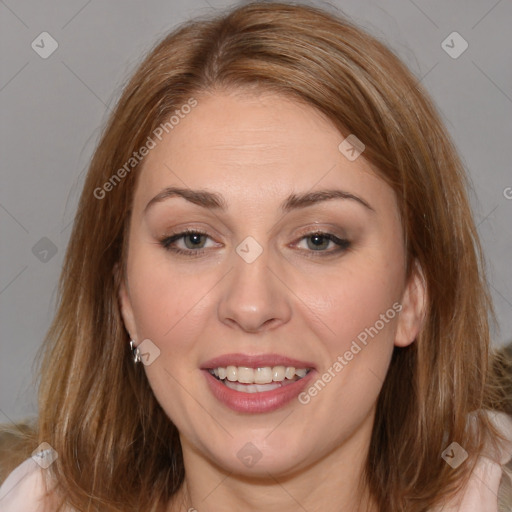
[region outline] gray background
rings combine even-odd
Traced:
[[[16,421],[37,412],[36,391],[32,381],[34,356],[50,323],[55,307],[56,287],[75,209],[87,166],[110,108],[118,97],[123,84],[147,50],[165,33],[192,16],[208,14],[236,3],[221,0],[165,1],[130,1],[69,0],[65,2],[0,0],[0,45],[1,65],[0,88],[2,166],[0,194],[0,308],[1,342],[0,371],[0,421]],[[418,0],[356,1],[313,2],[332,10],[339,9],[396,51],[430,92],[463,157],[473,185],[472,203],[486,255],[492,292],[498,316],[500,330],[493,333],[497,346],[512,340],[512,170],[512,38],[510,34],[512,7],[511,0],[488,0],[424,1]],[[441,43],[455,30],[468,42],[468,49],[455,60],[445,52]],[[58,42],[58,49],[46,59],[40,57],[30,44],[46,31]],[[460,50],[460,41],[448,39],[446,44]]]

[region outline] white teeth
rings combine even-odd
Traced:
[[[294,380],[297,375],[298,379],[305,377],[309,370],[305,368],[300,368],[280,366],[255,368],[231,366],[214,368],[210,372],[228,385],[228,382],[234,383],[263,385],[282,382],[286,379],[290,380]],[[255,388],[258,386],[249,386]],[[236,389],[229,385],[232,389]],[[263,386],[266,388],[269,386]]]
[[[237,381],[238,377],[238,371],[237,367],[233,366],[228,366],[226,369],[226,376],[227,380],[232,381]]]
[[[283,366],[274,366],[272,370],[273,373],[272,376],[273,381],[283,381],[285,378],[286,368]]]
[[[246,367],[238,367],[238,382],[246,384],[250,384],[254,383],[254,369]]]
[[[235,382],[224,381],[225,385],[231,389],[247,393],[253,393],[269,391],[276,389],[281,387],[281,384],[277,383],[271,383],[263,385],[259,384],[242,384]]]
[[[254,382],[257,384],[267,384],[272,382],[273,381],[272,372],[272,368],[268,367],[263,367],[265,368],[258,368],[254,370]]]
[[[285,373],[286,378],[288,379],[292,379],[295,375],[295,368],[293,367],[287,367]]]

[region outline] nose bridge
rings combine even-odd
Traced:
[[[281,284],[269,268],[269,251],[252,236],[248,236],[236,247],[232,256],[233,268],[225,285],[225,291],[222,296],[219,306],[219,318],[222,322],[238,325],[241,329],[249,331],[256,331],[288,321],[291,311],[288,299]]]

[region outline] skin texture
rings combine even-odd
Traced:
[[[344,138],[326,118],[312,108],[275,94],[220,91],[198,97],[198,104],[146,157],[135,193],[129,236],[127,272],[119,297],[126,328],[137,344],[148,338],[160,349],[160,356],[144,370],[156,397],[180,432],[186,470],[186,483],[170,510],[178,510],[178,503],[202,512],[226,510],[296,511],[301,506],[310,511],[358,510],[358,486],[368,449],[377,399],[395,346],[405,346],[413,342],[421,326],[425,290],[416,272],[408,283],[405,279],[405,249],[395,196],[391,188],[377,177],[363,155],[351,162],[337,148]],[[305,405],[296,400],[273,412],[254,414],[235,412],[214,398],[199,367],[210,358],[230,353],[259,354],[275,353],[313,362],[320,377],[347,351],[359,334],[378,320],[396,302],[403,307],[323,389]],[[168,186],[207,190],[224,196],[226,212],[205,208],[177,196],[155,203],[144,212],[147,202]],[[364,199],[373,211],[352,199],[333,199],[283,214],[279,205],[291,194],[338,188]],[[179,255],[163,247],[158,241],[187,227],[208,233],[198,241],[205,252],[198,257]],[[236,253],[235,248],[250,235],[264,250],[250,265]],[[261,451],[261,458],[252,468],[242,464],[236,453],[249,441]],[[309,235],[319,230],[350,241],[350,247],[338,251],[335,242],[321,241],[319,251]],[[187,237],[175,241],[174,246],[194,252],[194,241]]]

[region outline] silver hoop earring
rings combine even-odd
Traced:
[[[135,363],[139,363],[141,360],[139,348],[134,346],[134,342],[132,339],[130,342],[130,349],[132,353],[133,357]]]

